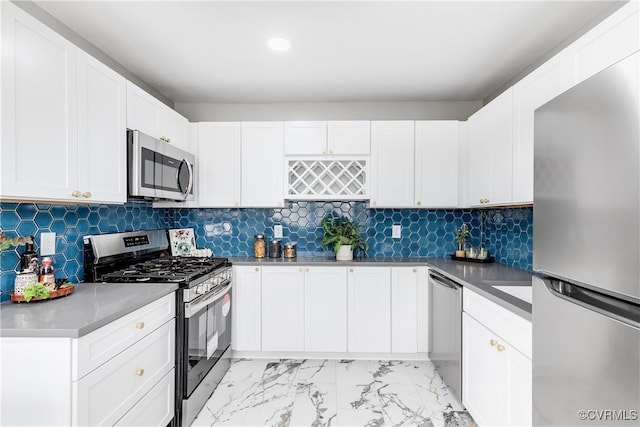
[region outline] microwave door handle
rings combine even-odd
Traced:
[[[192,191],[194,182],[193,172],[193,168],[190,163],[186,159],[182,159],[187,165],[189,173],[189,182],[185,196],[188,196],[191,191]]]

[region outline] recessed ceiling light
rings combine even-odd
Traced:
[[[291,43],[287,40],[283,38],[278,37],[274,37],[269,39],[267,43],[270,49],[281,52],[289,50],[291,46]]]

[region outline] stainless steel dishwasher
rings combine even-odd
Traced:
[[[430,303],[429,318],[429,356],[435,367],[454,396],[461,402],[462,398],[461,349],[462,319],[462,286],[452,280],[433,270],[429,270],[429,299]]]

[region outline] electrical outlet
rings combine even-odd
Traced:
[[[283,230],[282,225],[274,225],[273,232],[274,230],[274,238],[277,239],[282,239],[283,237]]]
[[[40,234],[40,256],[50,255],[54,255],[55,251],[56,233],[54,232],[44,232]]]
[[[401,238],[401,234],[402,226],[400,225],[392,225],[392,238],[397,239]]]

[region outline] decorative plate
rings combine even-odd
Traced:
[[[170,229],[169,232],[172,255],[177,256],[188,256],[196,249],[194,229],[190,228],[186,229]]]

